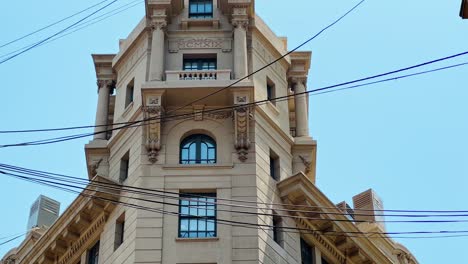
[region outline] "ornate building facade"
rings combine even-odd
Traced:
[[[312,52],[294,52],[248,78],[244,78],[287,52],[287,40],[274,34],[255,12],[254,0],[146,0],[146,15],[126,39],[120,41],[120,51],[116,54],[93,54],[98,84],[95,138],[85,146],[89,178],[100,184],[90,184],[49,229],[31,232],[23,243],[4,257],[3,263],[40,264],[109,264],[150,263],[179,264],[328,263],[417,263],[413,256],[402,246],[384,235],[365,235],[383,232],[384,228],[371,213],[360,220],[345,203],[337,207],[315,186],[316,168],[316,143],[309,134],[308,98],[305,94]],[[362,210],[371,211],[373,193],[369,192],[359,199]]]

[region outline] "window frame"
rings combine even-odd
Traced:
[[[199,57],[201,58],[183,58],[183,62],[182,69],[184,71],[213,71],[217,70],[217,58],[205,58]],[[208,68],[203,68],[204,63],[208,63]],[[191,64],[191,67],[186,67],[187,62]],[[215,65],[213,66],[215,67],[211,67],[211,64]],[[196,66],[196,70],[194,66],[194,64]]]
[[[276,86],[274,82],[269,78],[267,76],[266,85],[267,100],[274,105],[276,105]]]
[[[129,170],[130,160],[129,151],[127,151],[122,157],[120,161],[120,165],[119,182],[121,183],[125,182],[128,179],[129,175]]]
[[[178,222],[178,238],[187,239],[197,239],[216,238],[218,234],[217,225],[217,196],[216,192],[210,193],[189,193],[185,192],[179,194],[179,208],[178,215],[179,213]],[[196,220],[200,220],[200,216],[197,212],[197,215],[191,215],[190,216],[191,212],[190,208],[193,208],[197,211],[204,207],[205,213],[209,210],[213,210],[214,214],[210,217],[207,212],[201,219],[205,219],[205,230],[200,232],[199,226],[199,222],[197,221],[197,231],[191,231],[190,228],[190,220]],[[200,201],[205,205],[199,206],[200,200],[197,199],[209,199],[209,197],[213,199],[212,209],[208,209],[211,203],[207,201]],[[183,220],[188,220],[188,230],[183,232],[181,229]],[[197,200],[197,205],[191,205],[190,200],[188,205],[181,204],[188,199],[193,200]],[[208,221],[212,221],[214,226],[214,230],[210,231],[208,229]],[[188,214],[183,214],[183,208],[188,208]],[[191,232],[195,233],[197,235],[194,237],[190,236]],[[181,232],[187,233],[189,236],[183,236]],[[200,236],[198,235],[203,232],[205,232],[205,236]],[[207,235],[211,232],[214,234],[211,236]]]
[[[179,164],[187,165],[202,164],[217,164],[217,145],[215,140],[211,137],[207,135],[203,134],[193,134],[184,138],[181,142],[179,148]],[[206,159],[202,159],[202,144],[208,144],[208,143],[212,144],[211,149],[214,149],[214,156],[210,158],[209,153],[210,147],[207,148],[207,155]],[[195,143],[195,159],[190,159],[190,145]],[[184,150],[187,150],[188,154],[188,158],[184,158],[183,155]]]
[[[274,151],[270,149],[270,152],[269,159],[270,157],[269,170],[270,177],[276,181],[280,180],[280,161],[279,157]]]
[[[301,264],[314,264],[315,260],[315,252],[313,247],[309,245],[306,240],[301,237],[300,239],[301,255]],[[308,259],[305,259],[305,257],[308,257]]]
[[[115,225],[114,240],[114,251],[118,249],[124,242],[125,228],[125,213],[123,213],[116,221]]]
[[[100,245],[100,242],[99,240],[88,250],[87,257],[87,264],[99,264]],[[91,257],[94,255],[94,258]]]
[[[134,98],[134,86],[135,80],[134,78],[127,84],[125,92],[125,100],[124,109],[126,109],[132,102],[133,104]]]
[[[281,216],[279,216],[274,210],[273,212],[272,221],[272,225],[273,239],[279,246],[283,248],[284,246],[284,234],[282,231],[283,224],[283,220]]]
[[[212,19],[213,17],[213,12],[214,7],[213,0],[189,0],[188,9],[188,16],[189,18],[198,19]],[[204,11],[205,12],[202,12],[198,11],[198,7],[202,4]],[[211,7],[211,11],[207,13],[206,9],[207,5]],[[192,6],[196,6],[197,11],[196,12],[192,12]]]

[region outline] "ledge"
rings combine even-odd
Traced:
[[[162,166],[163,169],[182,170],[193,170],[214,169],[232,169],[234,166],[233,162],[228,164],[180,164],[168,165]]]
[[[191,27],[203,26],[207,27],[211,27],[214,29],[218,29],[220,26],[220,20],[216,18],[190,18],[186,19],[182,19],[181,23],[180,24],[181,29],[186,30],[190,28]]]
[[[219,241],[219,238],[217,237],[213,237],[209,238],[176,238],[175,241],[178,242],[212,242]]]

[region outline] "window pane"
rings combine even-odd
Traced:
[[[215,225],[214,220],[207,220],[207,230],[210,231],[214,231],[215,229]]]
[[[186,231],[190,230],[187,228],[189,227],[188,224],[188,220],[186,219],[181,219],[180,222],[180,229],[181,233],[182,231]]]
[[[198,230],[201,231],[206,231],[206,220],[202,219],[204,220],[199,220],[198,225]]]
[[[212,3],[208,2],[207,4],[206,2],[205,8],[205,12],[208,13],[212,13],[213,9],[212,11]]]

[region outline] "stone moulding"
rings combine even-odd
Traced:
[[[93,224],[85,231],[83,235],[81,235],[79,239],[71,245],[71,246],[59,260],[57,263],[60,264],[67,264],[77,260],[81,254],[89,245],[92,242],[100,235],[100,232],[103,228],[107,220],[107,216],[106,213],[101,213],[101,215],[97,217]]]

